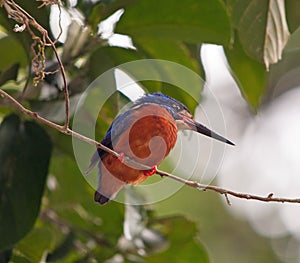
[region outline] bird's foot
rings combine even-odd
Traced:
[[[145,170],[143,171],[145,176],[150,176],[156,173],[157,169],[157,166],[153,166],[150,170]]]
[[[118,160],[122,163],[124,163],[124,158],[125,156],[123,152],[119,153],[119,155]]]

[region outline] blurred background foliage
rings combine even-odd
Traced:
[[[6,99],[0,99],[0,117],[2,121],[0,131],[0,262],[156,262],[280,262],[266,240],[255,233],[247,223],[230,215],[216,194],[199,192],[185,187],[168,199],[150,206],[126,206],[114,202],[102,207],[93,202],[93,191],[81,174],[74,159],[71,138],[27,119],[13,109]],[[240,91],[253,114],[276,97],[293,86],[288,84],[280,90],[274,88],[282,75],[299,66],[299,47],[300,4],[298,0],[286,0],[284,10],[284,0],[210,0],[159,1],[149,0],[79,0],[75,1],[63,1],[61,11],[63,33],[56,45],[66,70],[70,94],[71,114],[73,114],[79,97],[95,78],[106,71],[123,63],[143,59],[164,59],[184,65],[205,79],[205,74],[199,52],[203,43],[222,45],[233,75],[239,85]],[[17,33],[12,30],[18,23],[9,17],[4,7],[6,0],[1,0],[0,5],[0,84],[1,88],[22,102],[25,106],[50,120],[60,123],[64,122],[64,101],[60,73],[50,74],[35,87],[33,83],[31,37],[26,31]],[[43,1],[18,1],[17,3],[48,31],[53,40],[57,37],[58,9],[50,4],[38,9]],[[197,100],[173,86],[162,83],[146,81],[140,84],[147,92],[160,91],[182,101],[193,111],[200,102],[203,83],[186,80]],[[120,103],[129,100],[117,92],[103,107],[99,117],[96,138],[101,139],[120,107]],[[46,71],[55,71],[58,67],[52,48],[46,48]],[[132,189],[128,189],[129,198],[143,198]],[[115,17],[107,30],[102,21]],[[166,71],[167,76],[171,79],[180,77]],[[126,72],[134,78],[140,72]],[[164,162],[166,169],[171,165]]]

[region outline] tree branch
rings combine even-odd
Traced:
[[[24,114],[36,120],[65,134],[70,135],[97,147],[117,157],[121,157],[118,153],[98,142],[94,140],[76,132],[69,128],[69,95],[64,67],[58,54],[54,43],[49,36],[47,30],[37,23],[35,19],[12,0],[0,0],[0,6],[3,5],[10,17],[19,23],[24,24],[20,27],[17,27],[16,32],[22,32],[25,26],[31,35],[34,42],[33,44],[39,43],[45,46],[50,46],[53,50],[59,66],[62,75],[64,86],[63,88],[65,100],[65,123],[63,126],[50,121],[42,117],[37,113],[26,109],[23,105],[10,95],[0,88],[0,95],[5,98],[16,108]],[[228,196],[233,196],[237,198],[251,200],[255,200],[263,202],[294,203],[300,203],[300,198],[284,198],[274,197],[272,192],[266,196],[260,196],[236,192],[216,186],[199,184],[199,182],[187,180],[166,172],[159,170],[155,172],[161,176],[166,177],[202,191],[210,190],[225,196],[227,203],[230,204]],[[126,156],[124,158],[124,163],[141,170],[150,170],[151,167],[141,164]],[[30,28],[30,24],[42,34],[43,38],[37,37]],[[42,0],[43,5],[59,2],[53,1],[54,2]],[[42,70],[42,75],[46,73],[41,69],[37,68],[38,70]],[[42,50],[42,59],[44,59],[44,55]],[[34,55],[39,55],[33,51]]]
[[[163,177],[167,177],[171,179],[199,190],[206,191],[208,190],[213,191],[225,196],[227,203],[230,204],[227,196],[233,196],[240,199],[255,200],[265,202],[292,203],[300,203],[300,198],[284,198],[274,197],[273,193],[271,193],[266,196],[261,196],[249,194],[241,193],[225,189],[217,186],[200,184],[199,182],[187,180],[161,170],[157,170],[156,173]],[[27,109],[21,104],[11,96],[4,91],[0,89],[0,94],[5,97],[19,110],[26,115],[32,118],[65,134],[70,135],[88,143],[97,147],[117,157],[121,156],[118,153],[98,142],[74,131],[70,129],[52,122]],[[124,162],[128,165],[134,166],[138,169],[146,170],[150,170],[151,167],[135,162],[134,160],[126,156],[124,158]]]
[[[9,100],[13,106],[26,115],[40,122],[57,130],[65,134],[70,135],[97,147],[102,149],[107,152],[117,157],[121,156],[120,155],[114,151],[98,142],[85,136],[74,131],[69,128],[67,128],[64,126],[57,124],[46,119],[42,117],[37,113],[31,111],[27,109],[20,103],[14,98],[3,90],[1,88],[0,91],[0,95],[1,95]]]
[[[155,172],[163,177],[167,177],[181,183],[197,189],[200,190],[204,191],[208,190],[213,191],[225,196],[227,202],[230,206],[230,203],[228,199],[228,196],[233,196],[240,199],[254,200],[258,201],[267,202],[290,203],[300,203],[300,198],[286,198],[274,197],[274,193],[270,193],[266,196],[261,196],[249,194],[241,193],[230,190],[216,186],[200,184],[200,182],[187,180],[185,179],[166,172],[164,171],[158,170]]]

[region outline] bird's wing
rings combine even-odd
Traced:
[[[89,174],[95,166],[99,161],[99,160],[103,158],[107,152],[101,149],[102,148],[97,148],[97,149],[92,156],[89,166],[85,172],[85,175]],[[111,136],[111,127],[113,126],[110,126],[110,127],[106,134],[104,138],[101,142],[101,144],[107,147],[112,149]]]
[[[99,159],[99,155],[97,151],[95,151],[92,157],[88,168],[86,169],[85,174],[86,175],[88,175],[92,170],[97,163],[98,163]]]
[[[111,149],[113,149],[112,137],[113,138],[119,138],[119,137],[128,126],[131,125],[133,118],[133,114],[134,110],[130,111],[127,111],[117,116],[109,128],[105,136],[101,142],[103,145]],[[90,164],[85,173],[85,175],[89,174],[91,171],[99,161],[99,160],[104,158],[104,157],[107,153],[106,151],[100,148],[98,148],[93,155],[91,159]]]

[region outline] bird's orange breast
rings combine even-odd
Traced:
[[[147,165],[151,167],[160,164],[174,146],[177,138],[177,129],[175,121],[171,114],[164,108],[154,104],[144,105],[133,113],[130,123],[126,123],[124,131],[116,138],[112,138],[113,149],[118,153],[122,153],[140,163]],[[102,164],[106,167],[100,170],[107,170],[101,175],[105,177],[108,176],[107,172],[124,182],[134,184],[140,183],[147,178],[141,170],[128,166],[115,157],[109,154],[108,154],[103,157],[101,166]]]

